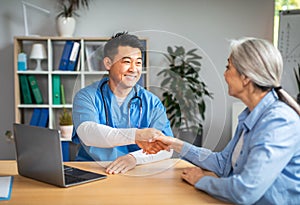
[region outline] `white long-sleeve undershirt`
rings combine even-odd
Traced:
[[[159,161],[165,159],[171,158],[172,154],[173,154],[173,150],[169,151],[161,151],[156,154],[146,154],[141,151],[143,150],[137,150],[137,151],[130,153],[130,154],[136,158],[137,164],[144,164],[152,162]]]
[[[117,146],[127,145],[131,144],[135,144],[135,133],[138,128],[129,128],[119,129],[110,127],[105,125],[90,121],[87,121],[80,124],[76,131],[79,137],[83,143],[87,146],[91,146],[105,148],[111,148]],[[143,150],[139,150],[129,154],[133,155],[136,159],[138,164],[143,164],[147,163],[161,160],[169,158],[172,156],[173,151],[167,152],[169,151],[161,151],[156,154],[146,154],[141,151]]]
[[[111,148],[117,146],[127,145],[131,144],[135,144],[135,133],[137,128],[133,128],[119,129],[110,127],[105,125],[90,121],[87,121],[80,124],[76,131],[79,137],[85,145],[90,146],[92,146],[104,148]]]

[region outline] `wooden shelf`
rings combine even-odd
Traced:
[[[15,122],[20,123],[29,124],[31,117],[34,108],[49,108],[49,121],[48,126],[51,128],[58,129],[58,121],[59,115],[63,108],[72,109],[73,92],[78,90],[86,86],[90,83],[101,79],[101,76],[108,74],[108,72],[104,70],[89,70],[86,55],[86,49],[90,46],[96,47],[102,44],[102,47],[109,38],[87,37],[74,37],[70,38],[64,37],[42,36],[37,37],[27,36],[19,36],[14,38],[14,78],[15,116]],[[22,104],[19,80],[19,75],[34,75],[37,80],[43,96],[44,104]],[[80,50],[79,59],[80,64],[75,71],[63,71],[58,69],[64,45],[67,40],[72,40],[80,42]],[[41,43],[45,46],[47,53],[47,59],[42,61],[42,65],[43,71],[35,71],[35,61],[29,59],[29,57],[32,45],[37,42]],[[64,85],[66,98],[66,105],[58,104],[53,104],[52,99],[53,99],[52,92],[52,83],[53,75],[60,75],[62,85]],[[28,69],[25,71],[18,71],[18,55],[21,51],[27,53],[27,64]],[[143,72],[145,84],[144,86],[147,87],[148,77],[148,70],[147,51]],[[146,45],[147,45],[146,39],[141,39]]]

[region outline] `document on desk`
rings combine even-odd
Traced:
[[[0,176],[0,201],[3,200],[9,200],[11,195],[13,179],[13,176]]]

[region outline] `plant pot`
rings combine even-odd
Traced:
[[[61,136],[63,139],[70,140],[72,139],[73,125],[60,125]]]
[[[57,30],[60,36],[65,37],[72,37],[74,33],[76,24],[76,22],[75,18],[71,17],[58,17],[57,20]]]

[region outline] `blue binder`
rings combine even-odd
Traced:
[[[42,108],[41,111],[40,117],[39,121],[38,126],[42,127],[46,127],[48,126],[49,110],[46,108]]]
[[[72,71],[74,71],[76,67],[78,61],[80,48],[80,43],[78,42],[74,42],[73,45],[71,53],[69,57],[68,66],[67,65],[67,70]]]
[[[67,70],[68,65],[70,56],[71,54],[74,42],[69,40],[67,42],[66,40],[64,47],[61,58],[59,66],[59,70]]]
[[[34,126],[38,126],[40,118],[41,113],[41,109],[39,108],[34,108],[31,118],[30,123],[30,125]]]

